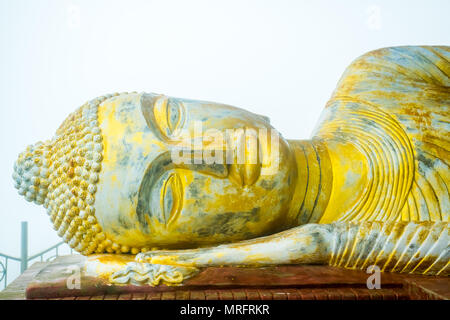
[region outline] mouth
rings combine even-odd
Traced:
[[[229,166],[229,178],[232,182],[241,187],[253,185],[258,179],[260,175],[261,171],[261,165],[255,164],[233,164]]]

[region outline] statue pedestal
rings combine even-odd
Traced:
[[[33,299],[144,299],[159,300],[188,299],[198,300],[211,299],[249,299],[253,300],[266,299],[355,299],[359,300],[378,299],[450,299],[450,277],[439,277],[381,273],[381,289],[368,289],[366,282],[370,275],[363,272],[318,265],[284,266],[258,268],[216,267],[205,268],[197,275],[178,286],[161,286],[111,285],[104,279],[88,276],[81,270],[87,258],[79,255],[60,256],[51,262],[35,264],[0,294],[0,299],[20,298]],[[77,290],[77,276],[80,285]]]

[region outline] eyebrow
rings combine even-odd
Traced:
[[[154,106],[155,99],[158,99],[155,96],[147,93],[144,93],[141,97],[140,99],[141,111],[146,122],[147,126],[152,132],[152,133],[162,141],[168,139],[164,137],[161,133],[159,129],[155,126],[156,121],[153,110]]]

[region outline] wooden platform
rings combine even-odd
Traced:
[[[368,289],[366,283],[369,274],[361,271],[348,270],[326,266],[285,266],[258,268],[238,268],[234,267],[206,268],[193,278],[188,280],[181,286],[158,286],[110,285],[105,280],[85,276],[82,272],[80,289],[68,289],[66,280],[70,275],[69,266],[82,266],[84,259],[81,255],[59,257],[51,262],[33,264],[30,268],[0,293],[0,299],[58,299],[81,300],[128,300],[132,299],[163,300],[185,299],[200,300],[210,299],[227,300],[295,299],[322,300],[332,299],[373,300],[450,299],[450,277],[417,276],[385,273],[381,273],[381,289]]]

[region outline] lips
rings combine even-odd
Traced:
[[[254,184],[258,179],[260,175],[261,170],[261,166],[257,164],[238,164],[234,165],[230,165],[229,179],[234,183],[240,186],[249,186]]]

